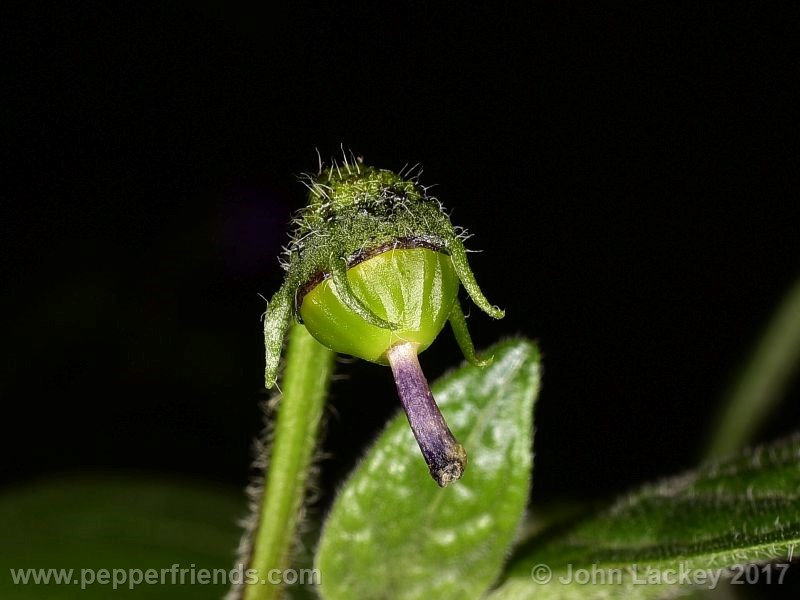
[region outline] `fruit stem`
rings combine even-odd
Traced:
[[[400,399],[407,416],[410,426],[433,478],[441,488],[461,477],[466,464],[467,457],[464,449],[456,440],[447,425],[433,397],[417,357],[417,345],[411,342],[404,342],[392,346],[387,352],[387,357],[391,367]]]

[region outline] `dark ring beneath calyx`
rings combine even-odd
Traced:
[[[413,249],[422,248],[445,254],[449,254],[444,243],[429,237],[402,237],[383,244],[360,249],[349,257],[347,263],[348,269],[390,250],[401,249]],[[299,319],[299,309],[306,294],[332,275],[327,271],[319,271],[311,276],[305,283],[298,288],[295,294],[294,305],[295,313]]]

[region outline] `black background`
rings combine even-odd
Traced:
[[[232,7],[104,2],[30,9],[4,15],[2,122],[4,147],[0,262],[3,357],[0,367],[2,480],[6,485],[75,469],[145,471],[242,487],[247,479],[251,440],[261,428],[259,402],[265,399],[260,314],[283,277],[276,261],[291,213],[305,201],[297,174],[317,169],[316,147],[326,157],[340,154],[340,144],[364,156],[367,163],[393,170],[417,161],[457,223],[471,229],[472,265],[487,296],[508,311],[499,323],[472,309],[472,336],[480,347],[517,332],[539,340],[545,357],[544,387],[537,410],[535,497],[543,502],[574,497],[601,499],[656,477],[694,466],[717,406],[775,306],[800,272],[796,175],[798,169],[796,19],[781,9],[705,2],[640,9],[535,4],[523,10],[350,5],[251,12]],[[322,480],[323,504],[398,404],[388,369],[362,363],[343,364],[333,390]],[[800,428],[797,382],[758,439],[772,438]],[[431,380],[461,360],[449,330],[420,359]]]

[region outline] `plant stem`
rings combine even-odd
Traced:
[[[756,346],[750,358],[735,383],[722,413],[718,419],[718,425],[707,453],[707,458],[717,458],[738,450],[747,443],[778,401],[800,365],[800,281],[798,281],[782,301]]]
[[[329,383],[332,375],[334,353],[317,342],[301,324],[293,323],[289,335],[286,364],[281,381],[282,392],[267,471],[258,527],[255,533],[250,568],[257,570],[259,579],[266,580],[272,569],[284,570],[288,568],[298,517],[305,493],[309,466],[315,449]],[[280,586],[268,584],[246,585],[244,593],[245,600],[272,600],[280,597]]]

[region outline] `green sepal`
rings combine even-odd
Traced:
[[[500,319],[504,317],[505,311],[496,306],[490,304],[488,300],[483,294],[470,267],[466,254],[466,250],[458,237],[447,239],[447,248],[450,254],[454,268],[462,284],[472,300],[483,312],[496,319]]]
[[[264,332],[266,361],[265,372],[265,385],[268,390],[275,384],[280,363],[281,352],[285,335],[291,320],[293,309],[292,305],[293,301],[292,295],[285,283],[274,295],[267,308],[264,318]]]
[[[484,359],[478,358],[475,352],[474,346],[469,333],[465,317],[458,298],[456,298],[453,305],[449,318],[450,325],[457,342],[466,360],[471,364],[480,367],[489,366],[493,360],[493,356]]]

